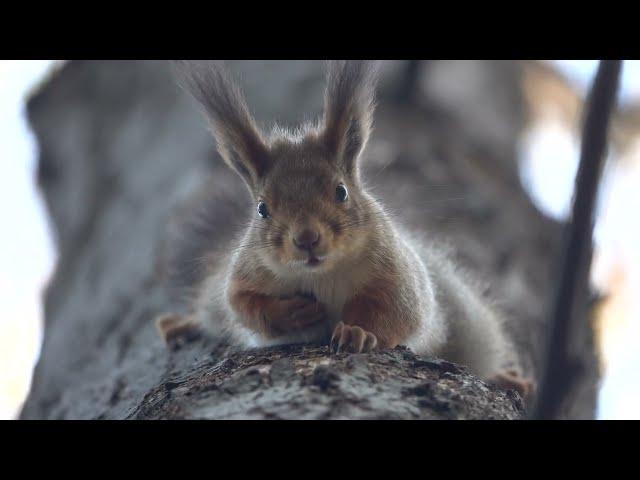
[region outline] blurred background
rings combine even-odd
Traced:
[[[0,241],[0,419],[15,419],[28,393],[43,338],[43,292],[56,264],[55,236],[37,182],[39,144],[26,118],[26,98],[67,66],[65,61],[38,61],[0,61],[0,208],[6,223]],[[593,287],[602,296],[595,313],[595,339],[602,375],[597,396],[596,419],[640,419],[640,350],[635,345],[640,333],[640,198],[640,61],[625,61],[620,99],[613,123],[610,154],[602,183],[595,234],[596,249],[591,276]],[[584,98],[597,67],[597,60],[555,60],[546,61],[503,62],[517,64],[519,93],[526,111],[523,124],[517,127],[516,151],[519,179],[532,202],[542,215],[558,222],[564,221],[569,210],[574,177],[578,161],[580,124]],[[479,125],[487,121],[486,110],[479,114],[465,94],[473,89],[466,84],[493,82],[480,61],[476,76],[469,75],[469,62],[436,62],[437,69],[427,62],[421,75],[430,79],[417,87],[437,98],[428,108],[445,107]],[[384,157],[385,143],[372,144],[373,157]],[[499,116],[510,106],[496,104],[492,115]],[[265,68],[265,76],[277,76],[277,68]],[[244,81],[259,83],[261,78],[246,75]],[[478,128],[474,135],[493,135]],[[252,91],[249,87],[248,96],[252,105]],[[322,82],[316,82],[320,95]],[[96,103],[110,100],[96,98]]]

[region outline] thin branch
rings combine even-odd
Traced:
[[[419,87],[419,80],[424,75],[424,71],[427,67],[428,61],[422,60],[408,60],[403,70],[400,82],[401,84],[397,92],[397,101],[401,103],[409,103],[414,99]]]
[[[548,341],[542,380],[532,415],[534,419],[556,419],[568,392],[578,377],[580,367],[570,354],[571,329],[581,302],[587,299],[589,270],[592,254],[592,237],[595,218],[594,212],[599,182],[605,157],[610,116],[615,104],[622,64],[621,60],[602,60],[599,65],[586,105],[586,114],[582,134],[580,162],[575,184],[572,215],[566,229],[562,256],[559,262],[558,286],[552,307]]]

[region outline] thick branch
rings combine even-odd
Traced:
[[[458,366],[448,362],[421,358],[402,347],[374,354],[349,354],[329,355],[327,347],[289,346],[238,352],[217,359],[209,357],[194,366],[166,379],[147,394],[139,405],[128,417],[134,419],[519,419],[523,413],[522,401],[516,393],[503,391],[487,385]]]

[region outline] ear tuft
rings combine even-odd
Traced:
[[[193,61],[173,61],[174,69],[181,85],[189,91],[202,107],[211,125],[219,152],[227,164],[239,174],[252,189],[267,170],[269,165],[268,150],[261,133],[250,113],[240,89],[232,80],[226,69],[217,62]]]
[[[375,88],[377,80],[377,63],[366,61],[330,61],[328,65],[328,83],[325,95],[324,129],[323,136],[324,141],[329,150],[342,165],[348,173],[352,173],[356,166],[359,157],[367,143],[372,127],[375,104]]]

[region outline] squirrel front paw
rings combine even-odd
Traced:
[[[364,353],[369,352],[375,349],[378,343],[376,336],[372,333],[365,330],[358,326],[347,325],[340,321],[335,328],[330,343],[330,351],[334,353],[346,352],[355,353]]]
[[[304,296],[297,295],[292,297],[278,299],[270,304],[263,314],[264,330],[270,337],[275,337],[309,328],[325,320],[326,316],[326,312],[324,306],[315,299]]]

